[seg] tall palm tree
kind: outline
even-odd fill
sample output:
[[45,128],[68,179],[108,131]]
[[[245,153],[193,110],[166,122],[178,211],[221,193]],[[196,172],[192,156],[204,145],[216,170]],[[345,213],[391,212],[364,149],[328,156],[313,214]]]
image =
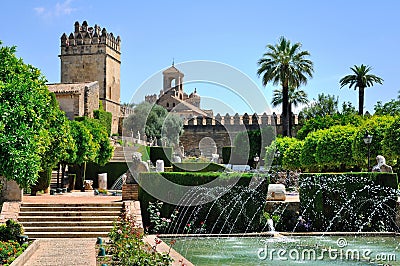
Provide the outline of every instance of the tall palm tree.
[[364,98],[365,88],[370,87],[375,83],[383,84],[383,79],[379,77],[372,74],[368,74],[371,69],[371,67],[361,64],[361,66],[355,66],[350,68],[353,72],[353,74],[343,77],[340,81],[341,88],[347,85],[351,88],[354,84],[354,91],[358,88],[359,92],[359,112],[358,110],[359,115],[363,115],[364,102]]
[[[308,104],[308,97],[306,92],[297,88],[290,87],[288,96],[289,102],[289,112],[290,116],[289,121],[289,130],[291,133],[293,124],[292,117],[292,106],[296,107],[300,104]],[[282,104],[283,100],[282,89],[277,89],[273,91],[273,95],[271,103],[273,107],[275,107],[281,104]]]
[[278,85],[282,86],[282,112],[283,136],[291,136],[291,133],[289,129],[289,119],[290,115],[289,104],[289,84],[294,87],[298,87],[302,84],[306,84],[308,77],[312,77],[313,69],[313,65],[312,61],[305,58],[311,54],[307,51],[301,51],[301,43],[296,43],[292,45],[291,42],[284,37],[281,37],[276,45],[272,45],[270,44],[266,46],[267,52],[263,54],[263,57],[258,61],[259,69],[257,70],[257,74],[262,77],[262,83],[265,87],[270,81],[274,85]]

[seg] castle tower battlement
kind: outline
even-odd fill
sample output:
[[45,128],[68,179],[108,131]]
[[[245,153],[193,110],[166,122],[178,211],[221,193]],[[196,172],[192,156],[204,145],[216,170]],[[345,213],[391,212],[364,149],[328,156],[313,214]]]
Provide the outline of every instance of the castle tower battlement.
[[[70,49],[63,49],[65,54],[73,54],[81,52],[77,46],[90,45],[86,48],[90,48],[92,44],[93,45],[99,44],[101,45],[105,45],[109,48],[113,49],[115,52],[120,53],[120,49],[121,41],[120,36],[114,37],[113,33],[108,33],[105,28],[101,29],[97,24],[93,27],[89,27],[85,20],[80,27],[78,20],[74,25],[75,30],[69,34],[69,37],[65,32],[61,37],[61,47],[67,47]],[[78,49],[73,49],[74,46]]]

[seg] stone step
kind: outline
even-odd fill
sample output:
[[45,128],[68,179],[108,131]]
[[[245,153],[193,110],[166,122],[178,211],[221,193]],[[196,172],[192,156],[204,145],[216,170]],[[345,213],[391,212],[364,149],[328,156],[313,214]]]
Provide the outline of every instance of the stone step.
[[82,204],[78,203],[74,204],[66,203],[24,203],[20,206],[23,207],[112,207],[117,206],[120,208],[122,208],[123,204],[122,202],[114,202],[112,203],[86,203]]
[[22,223],[25,222],[44,222],[42,221],[55,222],[59,221],[62,222],[74,222],[95,221],[114,221],[118,219],[118,217],[114,216],[18,216],[18,221]]
[[120,213],[119,211],[93,211],[89,212],[73,211],[63,211],[65,212],[57,211],[51,211],[45,212],[41,211],[33,212],[29,211],[31,212],[20,212],[19,215],[20,217],[29,216],[44,216],[42,217],[51,216],[71,217],[88,216],[113,216],[117,217],[121,214]]
[[46,227],[50,228],[55,227],[86,227],[86,226],[90,227],[99,226],[97,227],[109,226],[113,226],[114,221],[90,221],[92,220],[86,221],[49,221],[45,220],[47,221],[32,221],[20,222],[20,223],[24,228],[39,227]]
[[108,232],[31,232],[27,231],[23,233],[29,236],[30,239],[45,238],[89,238],[106,237],[108,236]]
[[32,232],[54,232],[52,233],[59,232],[110,232],[113,227],[111,226],[96,226],[92,227],[88,226],[82,227],[63,227],[59,226],[57,227],[24,227],[25,231]]
[[90,211],[88,212],[108,211],[115,212],[119,212],[121,211],[121,207],[116,206],[114,207],[112,206],[108,207],[108,206],[104,207],[104,206],[99,207],[73,206],[59,206],[39,207],[25,206],[21,206],[20,211],[21,212],[64,212],[68,211],[72,212],[76,211],[85,212]]

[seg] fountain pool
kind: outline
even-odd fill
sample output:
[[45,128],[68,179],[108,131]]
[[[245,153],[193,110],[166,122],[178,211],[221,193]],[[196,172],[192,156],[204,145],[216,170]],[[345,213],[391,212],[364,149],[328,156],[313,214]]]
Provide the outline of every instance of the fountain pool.
[[[302,236],[256,237],[182,237],[174,238],[176,242],[173,247],[178,252],[194,264],[199,265],[295,265],[303,264],[304,265],[400,265],[400,236],[362,236],[348,235],[346,236]],[[171,238],[162,238],[166,243],[170,243]]]

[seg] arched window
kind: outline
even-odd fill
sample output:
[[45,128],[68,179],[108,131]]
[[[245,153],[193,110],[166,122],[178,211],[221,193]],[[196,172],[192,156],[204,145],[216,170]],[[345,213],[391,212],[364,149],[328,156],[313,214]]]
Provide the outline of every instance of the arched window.
[[177,104],[173,103],[173,107],[177,106],[175,105]]
[[167,102],[166,107],[169,107],[169,103],[168,104]]

